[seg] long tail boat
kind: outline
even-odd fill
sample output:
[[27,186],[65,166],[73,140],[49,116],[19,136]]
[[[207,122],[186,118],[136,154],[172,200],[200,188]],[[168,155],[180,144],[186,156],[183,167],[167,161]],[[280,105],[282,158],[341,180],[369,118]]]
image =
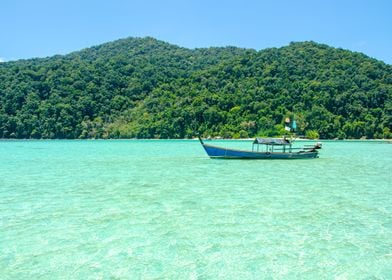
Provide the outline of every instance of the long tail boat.
[[204,143],[204,142],[199,135],[199,140],[206,152],[210,158],[225,159],[303,159],[318,158],[318,150],[323,146],[319,142],[313,145],[306,145],[301,148],[292,147],[293,141],[285,138],[256,138],[253,142],[251,151],[220,147]]

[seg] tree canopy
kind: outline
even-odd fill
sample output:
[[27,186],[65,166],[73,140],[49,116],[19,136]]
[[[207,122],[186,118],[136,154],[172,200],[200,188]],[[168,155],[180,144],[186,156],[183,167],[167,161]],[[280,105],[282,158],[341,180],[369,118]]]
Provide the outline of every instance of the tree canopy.
[[278,135],[284,132],[284,118],[296,118],[298,134],[317,135],[323,138],[392,138],[392,66],[358,53],[312,42],[292,43],[286,47],[257,50],[232,47],[216,48],[186,49],[147,37],[123,39],[82,50],[67,55],[0,63],[0,138],[46,138],[50,139],[103,138],[185,138],[194,136],[198,133],[229,138]]

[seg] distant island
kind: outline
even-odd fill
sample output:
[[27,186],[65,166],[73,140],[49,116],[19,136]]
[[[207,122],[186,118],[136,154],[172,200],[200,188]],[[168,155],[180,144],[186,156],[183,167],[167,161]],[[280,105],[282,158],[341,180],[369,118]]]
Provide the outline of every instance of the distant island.
[[339,138],[392,138],[392,66],[362,54],[311,42],[292,43],[284,47],[259,50],[229,47],[190,49],[184,48],[146,37],[122,39],[65,55],[0,63],[0,138],[37,139],[137,138],[190,138],[199,133],[205,136],[231,138],[280,135],[284,133],[284,120],[289,117],[296,120],[298,134],[328,139]]

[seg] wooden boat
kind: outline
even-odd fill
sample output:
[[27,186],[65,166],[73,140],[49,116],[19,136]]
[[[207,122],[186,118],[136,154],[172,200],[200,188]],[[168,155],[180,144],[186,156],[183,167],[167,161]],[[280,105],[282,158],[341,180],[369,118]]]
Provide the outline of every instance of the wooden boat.
[[293,141],[285,138],[282,139],[278,138],[256,138],[253,142],[251,151],[242,150],[220,147],[204,143],[202,139],[199,136],[199,140],[206,152],[210,158],[233,159],[301,159],[318,158],[318,149],[321,149],[321,143],[317,143],[314,145],[306,145],[301,148],[296,148],[292,147]]

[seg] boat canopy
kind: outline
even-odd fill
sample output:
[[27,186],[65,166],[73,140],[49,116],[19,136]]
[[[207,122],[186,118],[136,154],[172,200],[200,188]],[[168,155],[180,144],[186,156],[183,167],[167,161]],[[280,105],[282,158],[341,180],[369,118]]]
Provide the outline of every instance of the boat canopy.
[[272,138],[256,138],[253,143],[254,144],[274,145],[290,145],[290,141],[288,139]]

